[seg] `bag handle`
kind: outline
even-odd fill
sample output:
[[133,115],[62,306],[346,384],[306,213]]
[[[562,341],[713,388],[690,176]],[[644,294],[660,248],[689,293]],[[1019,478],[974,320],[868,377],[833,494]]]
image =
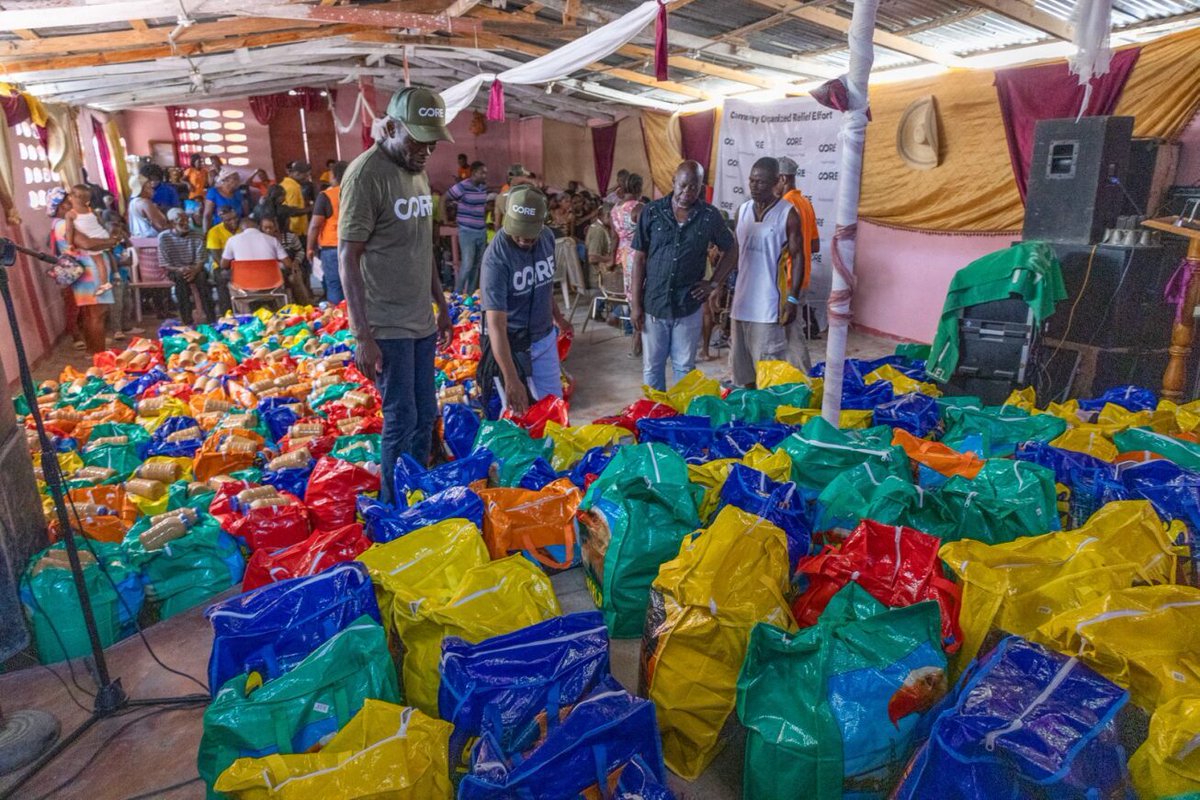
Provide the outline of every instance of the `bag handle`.
[[565,548],[565,560],[559,562],[548,555],[543,555],[542,550],[533,544],[528,533],[521,533],[521,542],[524,551],[544,566],[554,570],[562,571],[570,568],[574,563],[575,542],[573,526],[570,522],[563,526],[566,533],[563,543]]
[[929,580],[930,586],[942,593],[949,596],[952,602],[950,631],[954,641],[944,646],[947,652],[956,652],[962,645],[963,635],[959,617],[959,613],[962,606],[962,587],[958,584],[949,580],[940,574],[940,567],[935,567],[935,571],[931,573]]

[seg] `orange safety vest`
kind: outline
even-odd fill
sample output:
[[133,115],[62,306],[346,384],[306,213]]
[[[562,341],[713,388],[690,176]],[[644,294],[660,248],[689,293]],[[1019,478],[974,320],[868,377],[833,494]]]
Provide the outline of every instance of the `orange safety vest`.
[[330,201],[332,212],[326,219],[319,234],[318,243],[321,248],[338,246],[338,223],[340,199],[340,185],[328,187],[324,192]]

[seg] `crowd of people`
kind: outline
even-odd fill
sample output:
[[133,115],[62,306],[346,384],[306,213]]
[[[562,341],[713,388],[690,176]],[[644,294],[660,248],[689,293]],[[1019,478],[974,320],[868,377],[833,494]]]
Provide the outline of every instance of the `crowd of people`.
[[[440,196],[432,192],[425,166],[438,141],[451,141],[440,96],[413,86],[393,96],[379,141],[352,162],[331,162],[315,182],[310,164],[294,160],[277,183],[259,168],[247,178],[215,157],[193,156],[187,170],[145,163],[131,180],[127,216],[122,219],[102,189],[88,182],[50,195],[53,249],[78,258],[85,272],[68,290],[68,328],[90,353],[104,350],[108,332],[117,340],[135,333],[128,293],[132,261],[149,242],[171,283],[180,318],[192,322],[197,309],[209,323],[232,308],[231,275],[236,262],[277,262],[292,300],[311,303],[314,289],[331,302],[347,302],[359,370],[377,382],[383,399],[383,476],[391,477],[391,464],[405,451],[422,463],[427,460],[436,409],[433,362],[438,340],[451,334],[443,280],[465,295],[479,292],[484,316],[478,385],[488,413],[495,416],[503,407],[519,414],[544,395],[562,395],[556,338],[573,327],[555,299],[554,284],[566,276],[605,288],[592,311],[628,333],[648,386],[666,389],[668,360],[676,381],[693,369],[698,356],[708,358],[717,318],[727,322],[733,385],[753,387],[756,361],[780,359],[810,367],[803,307],[813,255],[820,247],[812,205],[795,186],[796,162],[789,158],[762,158],[752,166],[747,199],[731,220],[706,200],[704,167],[693,160],[678,164],[669,194],[651,202],[643,176],[620,169],[614,190],[602,197],[572,181],[560,189],[548,186],[520,164],[511,164],[498,191],[488,190],[488,165],[460,153],[452,186]],[[445,274],[439,230],[442,220],[456,223],[460,258],[454,275]]]
[[171,295],[180,319],[193,323],[197,303],[207,323],[232,309],[231,283],[234,261],[277,261],[287,293],[296,302],[309,303],[318,295],[335,304],[343,299],[337,265],[339,185],[348,163],[331,159],[315,182],[308,162],[290,161],[283,179],[274,182],[262,168],[246,176],[214,156],[193,155],[187,169],[145,161],[130,180],[127,207],[124,216],[114,195],[87,179],[70,190],[56,189],[48,195],[47,212],[53,219],[48,245],[54,254],[71,256],[84,267],[83,275],[64,291],[68,332],[77,348],[94,354],[107,348],[109,337],[115,342],[145,332],[132,324],[137,315],[131,290],[137,264],[151,252],[172,290],[145,290],[146,299],[161,316],[171,315]]
[[560,189],[546,186],[520,164],[511,165],[498,192],[488,190],[488,165],[459,153],[452,186],[440,197],[431,190],[426,165],[438,142],[452,142],[441,97],[425,88],[409,87],[392,97],[379,141],[350,164],[341,186],[340,264],[359,369],[378,384],[383,399],[383,498],[391,499],[387,482],[396,459],[405,452],[423,464],[428,458],[436,411],[433,362],[438,340],[450,337],[450,327],[438,254],[440,221],[456,222],[460,257],[453,280],[456,291],[479,294],[484,317],[477,383],[489,417],[505,408],[519,415],[543,396],[563,394],[555,338],[573,327],[555,299],[554,284],[568,273],[570,259],[589,266],[596,284],[619,273],[621,290],[609,294],[613,325],[627,324],[647,385],[665,390],[668,359],[676,381],[694,368],[698,350],[707,354],[716,309],[726,309],[730,323],[730,360],[734,385],[753,387],[756,361],[782,359],[810,368],[805,321],[800,313],[819,240],[813,207],[795,185],[797,166],[792,158],[762,158],[753,165],[747,187],[750,197],[730,220],[705,199],[705,169],[694,160],[679,164],[668,196],[650,202],[642,175],[620,170],[616,188],[604,198],[572,182]]

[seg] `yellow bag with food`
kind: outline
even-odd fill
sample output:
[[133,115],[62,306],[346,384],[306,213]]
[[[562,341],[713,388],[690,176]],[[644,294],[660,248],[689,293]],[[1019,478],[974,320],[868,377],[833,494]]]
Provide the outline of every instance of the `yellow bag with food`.
[[707,520],[716,509],[719,502],[720,493],[734,464],[740,463],[765,474],[773,481],[784,482],[790,480],[791,460],[783,451],[771,452],[759,444],[755,444],[741,459],[719,459],[696,465],[687,465],[689,482],[703,487],[704,491],[698,510],[700,520]]
[[819,397],[822,380],[811,378],[801,370],[786,361],[777,360],[757,361],[756,368],[756,385],[758,389],[765,389],[788,384],[803,383],[813,391],[815,399]]
[[1148,738],[1134,753],[1128,764],[1131,780],[1140,798],[1179,798],[1200,796],[1200,749],[1197,745],[1197,734],[1200,730],[1200,695],[1177,698],[1159,707],[1151,717]]
[[520,554],[467,569],[451,595],[430,595],[420,602],[393,602],[391,610],[392,620],[404,650],[402,673],[403,693],[408,703],[433,716],[438,714],[439,669],[443,639],[449,636],[456,636],[472,644],[561,615],[561,609],[549,578]]
[[669,405],[681,414],[685,414],[687,408],[696,397],[705,396],[720,396],[720,384],[718,380],[707,378],[700,370],[692,370],[667,391],[659,391],[644,384],[643,391],[646,397],[652,401]]
[[892,384],[895,395],[899,395],[918,392],[935,397],[941,397],[941,390],[933,382],[922,382],[908,376],[890,364],[886,364],[868,373],[863,379],[866,384],[871,384],[882,380]]
[[[777,407],[775,417],[776,421],[785,424],[802,426],[815,417],[822,416],[821,408],[799,408],[785,405]],[[871,426],[873,419],[873,409],[848,409],[840,411],[838,429],[865,429]]]
[[751,629],[760,622],[793,631],[796,626],[784,595],[788,587],[790,571],[786,537],[782,529],[760,517],[732,506],[723,508],[708,529],[695,532],[682,543],[678,557],[663,564],[651,590],[640,663],[639,694],[655,701],[666,766],[686,779],[696,779],[717,755],[720,734],[734,708],[738,674],[745,657]]
[[1089,424],[1081,424],[1073,428],[1069,428],[1062,434],[1050,442],[1050,446],[1083,453],[1090,455],[1107,462],[1111,462],[1118,456],[1118,450],[1101,427]]
[[449,596],[460,583],[469,569],[489,562],[489,555],[481,533],[474,523],[464,519],[452,518],[411,532],[390,542],[374,545],[356,558],[368,568],[384,624],[392,635],[395,631],[390,623],[393,603],[420,603],[427,598]]
[[1200,588],[1180,585],[1140,585],[1110,592],[1090,602],[1063,612],[1041,625],[1031,637],[1050,647],[1078,658],[1104,676],[1129,690],[1133,702],[1149,712],[1178,697],[1200,695]]
[[367,698],[359,712],[316,753],[276,754],[255,758],[239,758],[221,774],[214,785],[215,791],[236,800],[308,800],[312,798],[336,798],[346,800],[387,797],[397,800],[449,800],[454,796],[448,768],[448,744],[453,725],[414,709]]
[[955,661],[956,674],[975,657],[992,627],[1026,637],[1057,615],[1078,608],[1113,591],[1139,583],[1174,583],[1179,552],[1173,543],[1183,523],[1163,524],[1148,501],[1119,501],[1103,506],[1081,528],[1022,538],[1003,544],[989,545],[977,540],[964,539],[944,545],[938,553],[963,587],[960,620],[964,641]]
[[605,447],[625,443],[634,443],[634,435],[627,429],[619,426],[606,424],[590,424],[574,427],[566,427],[552,420],[546,422],[544,436],[554,442],[554,453],[552,459],[552,467],[559,472],[572,468],[587,451],[595,447]]

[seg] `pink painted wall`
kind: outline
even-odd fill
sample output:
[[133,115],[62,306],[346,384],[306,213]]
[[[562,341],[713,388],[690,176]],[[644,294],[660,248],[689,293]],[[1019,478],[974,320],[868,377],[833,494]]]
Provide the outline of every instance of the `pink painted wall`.
[[[248,152],[237,155],[249,159],[249,165],[236,167],[247,177],[254,170],[260,167],[266,169],[269,175],[273,173],[269,130],[254,119],[246,99],[222,102],[195,102],[194,107],[215,109],[220,111],[233,110],[242,112],[244,116],[236,120],[222,119],[223,122],[240,122],[245,124],[245,129],[237,132],[246,135],[247,140],[238,144],[247,147]],[[171,141],[172,135],[169,121],[165,107],[131,109],[119,113],[119,124],[125,137],[128,153],[135,155],[150,155],[150,141]],[[223,154],[223,159],[232,154]]]
[[1198,114],[1180,136],[1181,151],[1175,183],[1179,185],[1190,185],[1200,183],[1200,112]]
[[853,305],[856,326],[896,338],[924,342],[932,340],[948,286],[955,272],[976,258],[1007,246],[1015,236],[985,236],[941,235],[895,230],[860,220],[856,247],[855,266],[858,282]]

